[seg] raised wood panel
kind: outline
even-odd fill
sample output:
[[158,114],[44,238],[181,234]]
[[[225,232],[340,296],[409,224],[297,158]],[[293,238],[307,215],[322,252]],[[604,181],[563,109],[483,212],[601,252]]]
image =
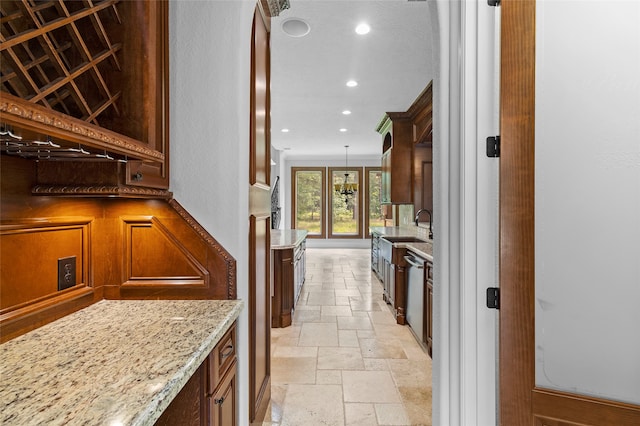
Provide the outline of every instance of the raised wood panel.
[[[0,309],[2,314],[24,307],[28,304],[41,302],[89,285],[89,249],[91,242],[90,225],[93,218],[76,218],[62,219],[44,218],[40,220],[13,224],[5,222],[0,228],[0,253],[2,261],[0,272]],[[69,289],[58,291],[58,259],[71,256],[76,256],[75,286]]]
[[[236,299],[236,264],[234,259],[177,201],[128,199],[33,197],[29,191],[36,175],[36,162],[2,155],[0,159],[0,216],[2,227],[2,286],[0,296],[2,303],[7,305],[0,314],[0,340],[5,341],[87,306],[103,298],[114,299],[134,298],[139,299],[175,298],[190,299]],[[83,229],[82,253],[78,248],[77,269],[83,276],[76,281],[90,286],[77,286],[50,296],[39,290],[45,282],[51,283],[52,268],[51,263],[68,254],[57,255],[57,250],[66,247],[50,235],[75,235],[77,229]],[[143,269],[133,275],[126,275],[123,255],[125,248],[122,218],[133,217],[153,218],[154,234],[148,247],[143,244],[133,251],[139,254]],[[170,277],[170,286],[120,285],[130,277],[155,276]],[[167,270],[167,264],[176,265],[165,258],[175,252],[181,266],[188,265],[179,275]],[[176,278],[197,276],[203,285],[185,285]],[[20,282],[20,289],[4,288]],[[11,235],[12,241],[5,244],[5,235]],[[208,285],[204,285],[204,275],[208,276]],[[25,303],[16,305],[16,299]],[[34,236],[27,235],[33,229]],[[152,258],[159,249],[160,254]]]
[[273,285],[272,312],[271,327],[278,328],[290,326],[292,322],[292,312],[294,304],[294,248],[281,250],[272,250],[273,259],[272,266]]
[[209,274],[205,266],[200,263],[171,231],[156,218],[152,217],[122,217],[124,240],[123,258],[125,275],[122,285],[127,286],[169,286],[173,285],[203,287],[207,287],[209,283]]
[[598,426],[602,425],[633,426],[640,425],[640,406],[602,399],[545,389],[535,388],[532,393],[532,409],[535,426]]
[[250,391],[251,411],[253,419],[262,419],[270,398],[270,382],[271,376],[270,353],[271,305],[269,268],[270,256],[270,212],[261,217],[250,216],[249,268],[250,298],[249,304],[250,310],[250,351],[252,359],[250,364]]

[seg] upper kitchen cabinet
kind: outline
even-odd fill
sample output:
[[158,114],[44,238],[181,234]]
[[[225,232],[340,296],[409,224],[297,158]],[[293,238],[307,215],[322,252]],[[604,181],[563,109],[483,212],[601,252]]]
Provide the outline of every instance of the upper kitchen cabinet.
[[31,193],[46,195],[112,196],[169,198],[168,65],[168,1],[145,1],[95,0],[67,2],[37,2],[3,1],[0,10],[2,17],[0,45],[1,62],[0,125],[3,154],[36,160],[36,183]]
[[[387,112],[375,130],[382,135],[382,163],[381,204],[414,204],[414,188],[419,184],[415,182],[416,175],[414,159],[417,147],[431,146],[432,130],[432,83],[430,82],[420,95],[416,99],[406,112]],[[420,152],[421,162],[423,156]],[[422,193],[422,189],[418,192]]]
[[381,204],[412,204],[413,187],[412,158],[412,145],[411,141],[412,125],[405,113],[388,112],[375,129],[383,136],[381,174]]

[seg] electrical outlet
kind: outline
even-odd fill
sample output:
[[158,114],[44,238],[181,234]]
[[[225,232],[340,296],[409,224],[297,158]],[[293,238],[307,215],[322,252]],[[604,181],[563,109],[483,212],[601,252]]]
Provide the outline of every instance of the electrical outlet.
[[64,258],[58,259],[58,291],[64,290],[68,288],[72,287],[76,285],[76,256],[72,256]]

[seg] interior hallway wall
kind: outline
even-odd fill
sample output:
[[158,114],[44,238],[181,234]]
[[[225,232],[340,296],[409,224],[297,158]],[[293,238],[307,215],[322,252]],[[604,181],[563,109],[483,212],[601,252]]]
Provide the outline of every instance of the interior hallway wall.
[[174,196],[213,237],[224,246],[237,261],[237,297],[245,301],[245,306],[238,320],[238,369],[239,425],[247,425],[249,408],[248,317],[248,220],[249,100],[251,28],[255,1],[209,1],[171,0],[169,13],[170,43],[170,100],[171,186]]

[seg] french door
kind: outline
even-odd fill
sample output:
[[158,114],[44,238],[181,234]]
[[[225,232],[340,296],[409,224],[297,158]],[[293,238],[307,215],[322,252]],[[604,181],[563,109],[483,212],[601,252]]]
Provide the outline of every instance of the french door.
[[502,0],[501,23],[500,276],[500,424],[505,425],[567,426],[588,425],[640,425],[640,340],[637,329],[640,319],[640,251],[638,244],[640,237],[640,84],[640,7],[639,2]]

